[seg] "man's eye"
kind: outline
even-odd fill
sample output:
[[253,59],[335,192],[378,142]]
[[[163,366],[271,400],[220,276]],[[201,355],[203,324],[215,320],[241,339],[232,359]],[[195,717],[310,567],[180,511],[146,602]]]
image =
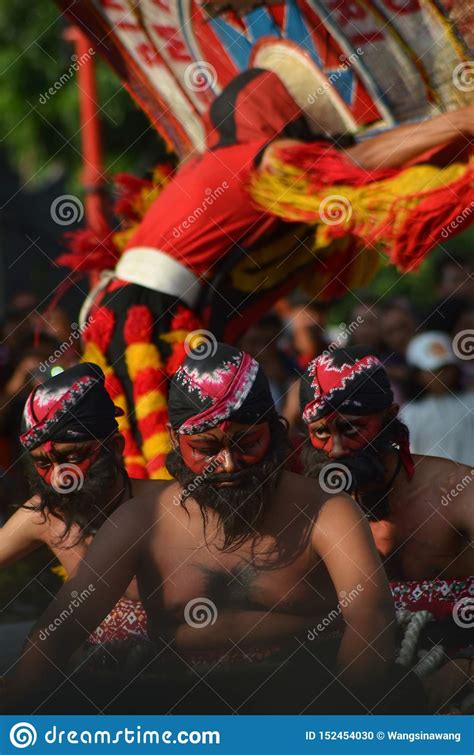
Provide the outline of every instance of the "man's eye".
[[329,432],[324,428],[315,428],[317,429],[313,430],[313,435],[318,438],[325,438],[329,437]]
[[342,429],[342,431],[345,435],[349,435],[349,436],[357,434],[359,432],[359,428],[352,425],[348,425]]
[[216,455],[219,451],[220,450],[216,447],[192,447],[193,451],[197,454],[208,456],[211,455]]
[[37,468],[42,469],[46,469],[50,467],[51,466],[51,462],[45,461],[35,461],[34,463]]

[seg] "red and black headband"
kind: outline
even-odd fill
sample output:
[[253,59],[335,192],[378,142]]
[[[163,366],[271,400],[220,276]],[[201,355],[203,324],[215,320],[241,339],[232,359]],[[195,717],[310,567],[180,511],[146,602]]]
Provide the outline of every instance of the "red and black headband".
[[377,413],[389,407],[393,402],[393,395],[388,376],[380,360],[374,354],[353,359],[345,350],[338,350],[332,354],[323,354],[312,361],[308,366],[301,380],[300,391],[300,402],[302,410],[303,421],[308,424],[335,412],[357,415],[365,415]]
[[115,417],[123,414],[122,410],[114,405],[105,388],[103,371],[94,363],[84,363],[75,366],[51,378],[31,392],[26,402],[23,414],[20,441],[23,448],[29,451],[48,441],[61,442],[83,442],[91,440],[102,440],[107,438],[119,429]]
[[218,343],[213,354],[203,358],[198,350],[192,351],[173,377],[170,386],[168,411],[171,426],[181,434],[194,434],[203,432],[224,422],[230,420],[247,424],[255,424],[269,420],[276,415],[274,404],[267,379],[257,362],[247,354],[233,347]]

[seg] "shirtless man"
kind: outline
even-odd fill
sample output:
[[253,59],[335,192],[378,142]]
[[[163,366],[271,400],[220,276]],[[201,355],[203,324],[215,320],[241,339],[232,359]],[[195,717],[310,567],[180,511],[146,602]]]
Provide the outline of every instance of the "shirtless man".
[[[473,540],[474,536],[473,491],[474,473],[471,468],[447,459],[410,454],[408,429],[398,418],[399,406],[395,404],[387,373],[378,359],[361,347],[352,347],[321,356],[311,362],[302,379],[300,389],[301,410],[308,432],[302,454],[305,474],[316,478],[329,489],[350,491],[367,515],[378,550],[391,581],[395,599],[403,601],[410,610],[427,609],[440,619],[448,618],[460,600],[472,601],[474,566]],[[399,582],[410,583],[399,593]]]
[[[253,358],[234,348],[220,343],[211,357],[193,351],[172,379],[169,400],[170,432],[173,446],[166,463],[175,480],[158,491],[128,502],[112,513],[97,535],[77,573],[44,614],[31,635],[14,682],[17,698],[66,665],[68,658],[116,602],[136,573],[140,596],[147,612],[150,635],[161,652],[166,648],[189,664],[206,653],[217,663],[224,663],[235,653],[251,659],[278,649],[282,668],[296,650],[303,651],[305,675],[312,688],[307,703],[319,705],[334,677],[320,687],[330,663],[342,682],[365,706],[364,686],[367,681],[383,684],[394,652],[394,615],[386,578],[364,518],[357,504],[347,495],[328,496],[315,481],[283,470],[288,451],[287,431],[275,411],[267,379]],[[319,649],[307,646],[307,630],[332,612],[343,616],[343,632],[332,660],[323,655],[325,665],[314,663]],[[94,593],[41,642],[41,633],[70,603],[71,589],[80,593],[92,584]],[[277,667],[259,686],[271,681],[264,694],[275,687]],[[292,706],[292,690],[285,688],[284,703]],[[163,704],[163,697],[155,690],[156,705]],[[384,695],[376,695],[372,708]]]
[[[163,483],[144,480],[129,479],[123,464],[123,442],[115,417],[123,413],[111,400],[104,386],[104,376],[99,367],[89,362],[68,369],[35,388],[28,397],[23,414],[23,433],[19,439],[26,454],[26,470],[32,497],[16,510],[0,531],[0,567],[6,567],[45,544],[60,562],[69,577],[75,573],[95,533],[107,518],[124,500],[146,493],[151,487],[155,490]],[[129,632],[144,633],[146,624],[144,612],[139,603],[135,581],[124,590],[124,599],[92,640],[122,638]]]

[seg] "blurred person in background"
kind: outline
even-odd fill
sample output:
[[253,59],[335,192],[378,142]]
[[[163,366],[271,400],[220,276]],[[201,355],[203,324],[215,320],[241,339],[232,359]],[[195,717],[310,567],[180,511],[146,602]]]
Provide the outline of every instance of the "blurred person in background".
[[277,411],[282,413],[291,384],[297,381],[298,375],[294,358],[280,347],[279,343],[284,331],[284,324],[277,314],[271,312],[265,316],[242,336],[239,343],[240,348],[254,358],[262,368],[269,382],[271,392]]
[[400,297],[384,303],[381,313],[380,320],[382,335],[381,360],[389,376],[396,402],[403,404],[407,398],[411,372],[406,360],[406,351],[409,343],[415,334],[416,322],[415,316],[408,301]]
[[[378,353],[381,349],[382,343],[381,308],[376,297],[366,294],[358,297],[358,300],[352,309],[348,318],[348,326],[350,334],[348,341],[348,346],[357,346],[362,345]],[[351,323],[357,323],[357,327],[351,327]]]
[[464,304],[455,321],[451,331],[451,335],[460,359],[459,365],[461,373],[461,384],[463,389],[469,391],[474,391],[474,300],[463,300]]
[[410,343],[407,350],[407,360],[412,369],[413,393],[412,400],[402,409],[401,416],[410,431],[411,448],[414,453],[440,457],[453,460],[470,466],[474,466],[474,391],[462,391],[460,363],[453,351],[452,341],[448,335],[442,332],[430,331],[416,336]]
[[61,346],[61,355],[64,364],[69,365],[75,364],[80,356],[80,335],[78,323],[71,323],[70,319],[66,311],[59,307],[55,307],[42,313],[38,313],[36,320],[36,328],[39,333],[41,338],[45,335],[56,340]]
[[315,301],[297,304],[290,312],[288,326],[291,336],[291,348],[296,355],[298,367],[303,371],[311,360],[320,354],[328,345],[327,337],[325,331],[328,308],[328,304]]
[[437,294],[439,301],[438,303],[454,296],[459,297],[463,297],[474,298],[474,262],[471,256],[465,253],[453,253],[443,250],[443,254],[435,268],[435,282]]

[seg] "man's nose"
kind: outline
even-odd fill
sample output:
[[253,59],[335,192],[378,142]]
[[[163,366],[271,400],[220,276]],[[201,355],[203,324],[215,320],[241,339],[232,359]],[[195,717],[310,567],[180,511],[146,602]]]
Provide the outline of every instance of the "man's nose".
[[237,469],[233,452],[229,449],[224,449],[221,454],[221,470],[228,474],[235,472]]
[[328,455],[332,459],[338,459],[343,457],[348,454],[343,445],[342,439],[339,434],[334,434],[332,437],[332,447]]

